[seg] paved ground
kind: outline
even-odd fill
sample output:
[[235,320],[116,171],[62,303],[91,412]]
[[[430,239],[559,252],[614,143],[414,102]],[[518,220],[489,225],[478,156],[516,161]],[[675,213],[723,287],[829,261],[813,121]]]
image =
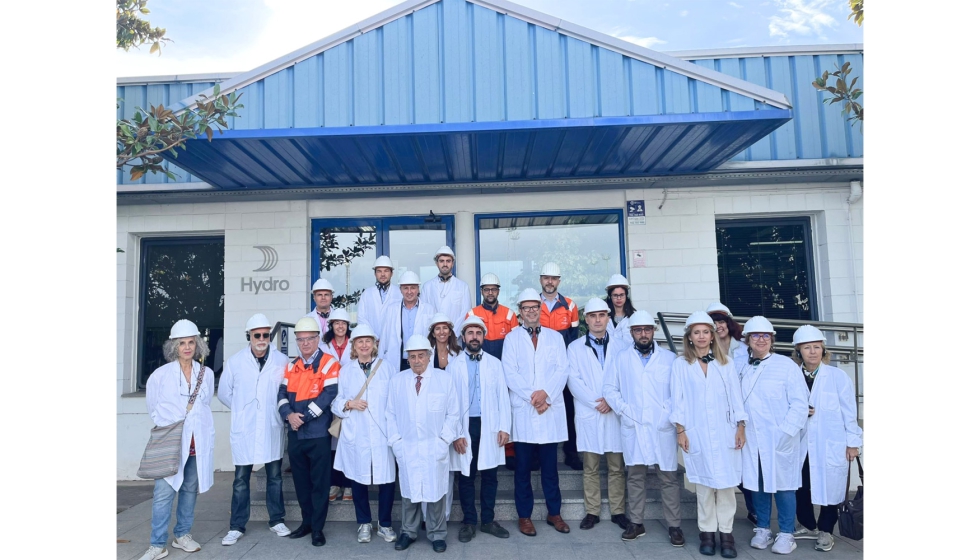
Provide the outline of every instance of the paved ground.
[[[511,533],[510,539],[499,539],[480,532],[470,543],[459,543],[456,537],[460,524],[450,522],[447,553],[438,555],[432,551],[430,544],[423,536],[406,551],[393,551],[393,544],[386,543],[375,534],[369,544],[356,543],[356,522],[328,522],[326,528],[327,546],[320,548],[312,547],[308,537],[297,540],[278,537],[269,530],[267,522],[249,522],[247,534],[234,546],[221,546],[220,541],[227,531],[231,493],[231,473],[217,473],[214,487],[198,498],[192,535],[202,546],[202,550],[193,555],[171,548],[168,558],[201,560],[208,559],[321,559],[327,556],[343,558],[387,557],[414,560],[419,558],[460,559],[502,559],[566,560],[574,558],[603,559],[685,559],[699,558],[696,520],[686,520],[681,524],[688,542],[682,549],[670,546],[664,522],[651,520],[645,523],[647,534],[634,542],[624,543],[620,537],[622,530],[605,518],[591,531],[578,530],[578,522],[570,523],[572,529],[569,534],[560,534],[542,522],[535,523],[539,534],[535,537],[521,536],[514,521],[501,522]],[[117,514],[117,538],[128,542],[117,544],[117,559],[124,560],[138,558],[149,546],[151,500],[147,499],[128,508],[123,502],[152,494],[152,483],[120,482],[117,488],[117,499],[124,510]],[[820,560],[860,559],[863,555],[863,542],[850,541],[837,537],[834,549],[826,553],[813,550],[813,541],[798,541],[798,549],[792,554],[793,558]],[[752,535],[752,525],[746,520],[741,495],[734,531],[740,558],[772,560],[774,556],[767,550],[750,549],[748,542]],[[296,522],[286,523],[294,528]]]

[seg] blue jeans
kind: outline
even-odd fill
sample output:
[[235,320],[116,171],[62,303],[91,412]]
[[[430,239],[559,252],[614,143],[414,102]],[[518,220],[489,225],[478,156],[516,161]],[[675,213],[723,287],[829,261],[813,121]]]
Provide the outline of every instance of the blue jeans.
[[175,539],[189,533],[194,519],[194,512],[198,490],[198,479],[195,456],[189,456],[184,466],[183,473],[184,477],[178,493],[163,478],[155,481],[151,519],[151,545],[157,547],[166,547],[171,511],[174,499],[177,494],[176,523],[173,531]]
[[[236,465],[231,508],[230,529],[245,533],[247,523],[250,517],[250,478],[254,465]],[[284,503],[282,490],[281,459],[264,464],[267,479],[266,490],[266,500],[269,517],[269,526],[272,527],[284,521]]]
[[763,484],[762,468],[760,461],[759,474],[759,485],[760,491],[753,491],[751,495],[753,503],[758,519],[758,528],[770,528],[772,501],[774,495],[777,509],[777,519],[780,533],[793,533],[795,529],[796,507],[796,492],[790,490],[776,491],[775,494],[762,492]]

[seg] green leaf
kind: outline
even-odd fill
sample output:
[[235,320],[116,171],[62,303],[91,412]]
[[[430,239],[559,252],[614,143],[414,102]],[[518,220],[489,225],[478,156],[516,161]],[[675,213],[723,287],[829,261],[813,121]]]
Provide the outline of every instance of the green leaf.
[[213,89],[213,96],[218,96],[220,92],[220,85],[218,84],[216,84]]
[[205,135],[206,133],[209,142],[212,141],[213,137],[213,131],[211,127],[207,126],[205,130]]

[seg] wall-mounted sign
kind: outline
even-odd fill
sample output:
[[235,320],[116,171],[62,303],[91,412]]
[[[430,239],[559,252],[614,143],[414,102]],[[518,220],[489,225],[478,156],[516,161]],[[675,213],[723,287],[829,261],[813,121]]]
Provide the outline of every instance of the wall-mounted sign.
[[646,259],[644,250],[635,250],[631,251],[632,261],[632,268],[646,268]]
[[646,225],[645,214],[645,200],[629,200],[627,203],[627,209],[628,225]]
[[[256,295],[260,292],[288,291],[290,286],[289,280],[283,279],[277,279],[271,276],[267,278],[259,278],[254,280],[250,277],[241,279],[241,292],[250,292]],[[258,268],[253,270],[253,272],[265,272],[274,269],[278,263],[279,258],[276,250],[270,246],[252,246],[261,252],[263,261]]]

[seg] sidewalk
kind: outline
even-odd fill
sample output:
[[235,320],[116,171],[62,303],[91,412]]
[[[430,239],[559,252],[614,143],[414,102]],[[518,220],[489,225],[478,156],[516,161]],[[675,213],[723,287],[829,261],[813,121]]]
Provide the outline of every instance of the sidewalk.
[[[687,543],[683,548],[671,547],[663,520],[645,521],[646,535],[633,542],[623,542],[620,537],[622,531],[605,517],[593,530],[580,531],[577,521],[570,522],[570,534],[560,534],[543,522],[536,521],[537,537],[527,537],[519,533],[515,521],[500,522],[512,535],[507,539],[499,539],[480,532],[470,543],[459,543],[456,537],[460,523],[450,522],[446,553],[436,554],[423,534],[407,551],[395,551],[392,543],[386,543],[374,533],[370,544],[356,543],[356,522],[327,522],[325,529],[327,544],[323,547],[312,547],[309,537],[296,540],[277,537],[264,521],[250,521],[246,534],[234,546],[223,546],[219,543],[228,530],[232,473],[216,473],[214,486],[207,492],[198,496],[192,535],[203,546],[201,551],[191,554],[169,547],[168,559],[271,559],[275,560],[374,557],[398,559],[501,559],[568,560],[574,558],[633,559],[700,559],[697,523],[692,520],[683,520],[682,527]],[[117,514],[117,537],[131,542],[117,544],[117,559],[124,560],[136,559],[149,547],[151,500],[147,499]],[[835,536],[836,544],[831,552],[820,552],[813,549],[814,540],[800,540],[791,558],[819,560],[857,560],[863,556],[863,542],[851,541]],[[739,506],[734,530],[739,558],[773,560],[771,551],[751,549],[747,543],[753,534],[751,525],[746,519],[742,497],[738,495]],[[121,482],[117,485],[118,499],[131,501],[142,492],[152,495],[152,483]],[[287,521],[291,529],[299,523]],[[251,491],[257,490],[254,477]],[[129,504],[119,502],[120,508]]]

